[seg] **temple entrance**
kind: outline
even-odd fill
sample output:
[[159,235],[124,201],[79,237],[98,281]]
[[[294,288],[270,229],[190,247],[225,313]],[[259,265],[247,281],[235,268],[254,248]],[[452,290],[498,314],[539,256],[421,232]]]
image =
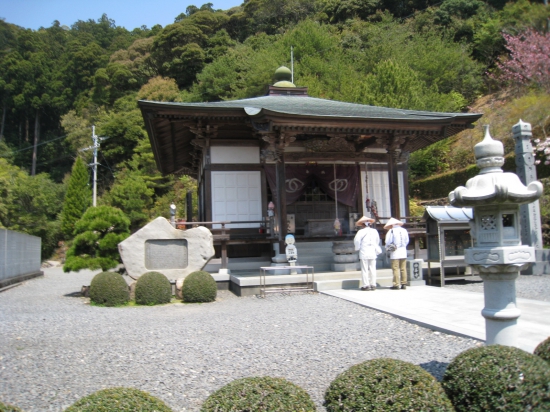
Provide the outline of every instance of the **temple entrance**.
[[[286,180],[287,200],[286,211],[289,224],[289,233],[293,233],[297,236],[317,237],[322,236],[336,236],[349,234],[354,228],[350,228],[349,213],[357,213],[357,194],[358,186],[356,180],[356,166],[339,167],[335,180],[334,175],[335,169],[332,164],[320,167],[298,166],[298,173],[294,173],[297,168],[297,164],[286,168]],[[341,230],[338,234],[334,229],[334,222],[337,216],[341,226]],[[268,201],[274,201],[270,185],[268,185]],[[339,197],[352,205],[346,204],[338,200]],[[336,187],[336,195],[333,191]],[[344,170],[349,173],[343,174]],[[289,198],[292,202],[288,203]]]

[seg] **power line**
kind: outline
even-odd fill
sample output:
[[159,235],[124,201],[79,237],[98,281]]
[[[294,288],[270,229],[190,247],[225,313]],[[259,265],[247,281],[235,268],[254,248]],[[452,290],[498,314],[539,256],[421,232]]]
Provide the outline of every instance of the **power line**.
[[[22,151],[29,150],[34,148],[34,144],[30,146],[22,149],[16,150],[12,150],[6,155],[0,155],[0,156],[5,157],[9,156],[11,154],[17,153]],[[40,146],[54,141],[62,139],[67,137],[67,135],[65,135],[53,139],[51,140],[45,141],[38,144],[35,146]]]

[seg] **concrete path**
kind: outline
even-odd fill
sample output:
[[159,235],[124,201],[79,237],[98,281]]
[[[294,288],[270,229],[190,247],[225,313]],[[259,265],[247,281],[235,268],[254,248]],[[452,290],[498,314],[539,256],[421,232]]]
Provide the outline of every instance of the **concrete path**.
[[[386,287],[378,288],[375,292],[350,289],[346,290],[342,289],[322,291],[322,293],[343,299],[390,314],[413,323],[435,330],[451,334],[485,340],[485,320],[481,314],[484,304],[484,297],[482,293],[471,292],[448,288],[442,288],[430,286],[413,286],[403,290],[392,290]],[[517,298],[516,304],[522,313],[518,321],[518,347],[531,353],[538,344],[550,336],[550,302],[546,302],[527,299]]]

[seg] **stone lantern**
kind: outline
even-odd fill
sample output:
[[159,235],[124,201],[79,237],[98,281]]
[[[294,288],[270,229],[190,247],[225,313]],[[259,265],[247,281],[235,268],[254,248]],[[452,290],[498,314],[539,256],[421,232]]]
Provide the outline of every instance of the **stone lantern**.
[[486,344],[499,344],[516,347],[516,327],[520,312],[516,305],[515,281],[521,271],[535,261],[535,252],[533,247],[521,244],[520,205],[536,201],[542,195],[543,189],[541,182],[534,181],[525,186],[516,174],[503,172],[501,167],[504,163],[504,151],[502,143],[491,138],[488,126],[485,126],[485,139],[474,147],[476,162],[480,170],[478,175],[468,180],[466,187],[460,186],[448,194],[452,206],[473,208],[473,219],[470,223],[474,247],[465,250],[465,262],[477,270],[484,283],[484,292],[485,306],[481,313],[486,320]]

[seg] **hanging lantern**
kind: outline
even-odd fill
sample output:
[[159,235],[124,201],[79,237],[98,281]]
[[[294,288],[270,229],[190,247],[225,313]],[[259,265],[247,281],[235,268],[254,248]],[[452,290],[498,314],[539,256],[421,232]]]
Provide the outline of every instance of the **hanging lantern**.
[[333,225],[335,232],[336,235],[340,235],[341,233],[341,224],[338,218],[336,218]]

